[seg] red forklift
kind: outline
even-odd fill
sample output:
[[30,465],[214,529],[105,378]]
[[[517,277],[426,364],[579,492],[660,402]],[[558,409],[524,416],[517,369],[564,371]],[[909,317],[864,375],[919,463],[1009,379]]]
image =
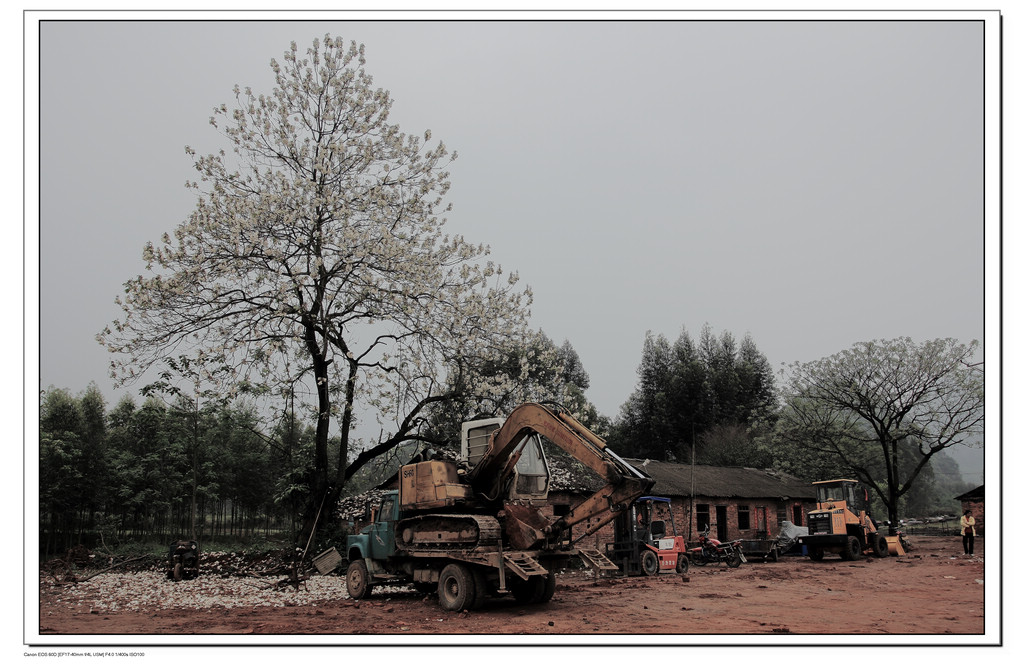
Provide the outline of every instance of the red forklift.
[[[645,496],[635,500],[627,510],[617,516],[614,523],[614,542],[605,544],[606,554],[626,576],[652,576],[663,572],[688,573],[689,561],[685,546],[685,539],[677,532],[669,497]],[[671,526],[671,534],[666,531],[665,513]]]

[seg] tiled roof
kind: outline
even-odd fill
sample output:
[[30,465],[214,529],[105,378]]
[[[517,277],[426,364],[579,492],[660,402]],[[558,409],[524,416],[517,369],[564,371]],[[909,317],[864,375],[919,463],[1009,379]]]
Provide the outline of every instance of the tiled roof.
[[[814,500],[815,494],[812,485],[791,475],[779,472],[742,467],[725,467],[697,465],[692,466],[653,460],[627,459],[630,464],[643,470],[656,480],[651,492],[656,495],[679,496],[691,496],[691,476],[694,495],[699,496],[723,498],[778,498],[785,497]],[[598,476],[581,464],[564,464],[561,460],[549,459],[552,491],[575,492],[595,491],[604,484]]]
[[774,471],[740,467],[727,467],[679,464],[649,460],[628,460],[635,465],[643,469],[657,481],[651,491],[655,495],[688,496],[692,493],[696,496],[724,498],[775,498],[788,497],[814,500],[815,495],[813,487],[808,483],[788,474]]
[[981,485],[965,493],[955,497],[955,500],[965,501],[963,500],[984,501],[984,485]]

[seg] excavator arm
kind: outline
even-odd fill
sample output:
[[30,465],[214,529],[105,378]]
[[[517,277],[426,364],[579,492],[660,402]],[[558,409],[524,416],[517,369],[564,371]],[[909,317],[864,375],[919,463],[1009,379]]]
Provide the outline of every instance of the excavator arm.
[[498,499],[513,472],[520,453],[520,443],[534,433],[539,434],[589,467],[605,480],[606,485],[565,515],[552,522],[542,519],[527,507],[506,505],[504,511],[507,520],[516,526],[508,531],[517,535],[515,539],[519,548],[528,549],[540,541],[557,541],[562,533],[573,525],[590,520],[589,528],[578,539],[595,532],[627,508],[634,499],[647,493],[654,482],[646,473],[632,466],[608,448],[603,440],[566,412],[551,409],[537,403],[526,403],[513,410],[502,426],[491,434],[484,455],[466,477],[477,493],[491,500]]

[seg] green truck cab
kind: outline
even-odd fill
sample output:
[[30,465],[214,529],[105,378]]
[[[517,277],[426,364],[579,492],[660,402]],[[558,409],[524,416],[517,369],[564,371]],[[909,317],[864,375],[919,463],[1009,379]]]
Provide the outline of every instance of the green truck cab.
[[397,491],[389,491],[382,497],[378,506],[370,511],[371,523],[360,530],[358,534],[348,536],[346,540],[346,550],[350,561],[361,559],[379,560],[388,558],[394,555],[396,551],[395,534],[395,525],[400,518]]

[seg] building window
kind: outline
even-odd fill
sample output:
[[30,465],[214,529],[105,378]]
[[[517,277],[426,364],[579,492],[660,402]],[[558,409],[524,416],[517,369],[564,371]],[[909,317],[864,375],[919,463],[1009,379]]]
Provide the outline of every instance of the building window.
[[738,517],[738,529],[743,530],[750,530],[750,509],[748,505],[737,505]]
[[709,504],[696,504],[696,511],[697,527],[698,531],[703,531],[710,523],[710,508]]

